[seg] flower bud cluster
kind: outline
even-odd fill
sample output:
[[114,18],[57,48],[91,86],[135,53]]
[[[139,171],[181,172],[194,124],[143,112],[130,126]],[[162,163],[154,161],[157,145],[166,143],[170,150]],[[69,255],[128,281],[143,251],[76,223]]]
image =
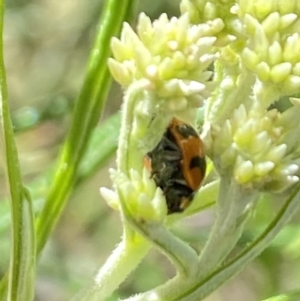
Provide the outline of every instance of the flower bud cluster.
[[207,25],[222,21],[224,25],[220,30],[214,32],[214,34],[217,38],[215,45],[221,47],[228,45],[231,42],[235,40],[235,32],[232,28],[237,26],[238,22],[237,17],[235,14],[230,13],[230,9],[235,5],[236,1],[232,0],[225,0],[221,1],[217,0],[182,0],[180,6],[182,13],[188,13],[190,19],[193,24],[205,23]]
[[111,180],[115,185],[116,191],[108,189],[104,187],[100,188],[100,193],[109,206],[116,210],[120,210],[119,206],[121,205],[127,209],[124,210],[128,212],[133,216],[141,221],[161,222],[167,214],[167,207],[164,195],[161,189],[155,185],[154,181],[150,177],[149,172],[144,168],[142,176],[135,170],[131,169],[128,176],[111,168],[110,172]]
[[251,1],[241,0],[234,10],[239,17],[243,25],[244,34],[247,36],[247,42],[241,53],[242,63],[249,69],[256,74],[262,82],[269,82],[275,84],[280,84],[280,90],[284,90],[286,95],[297,93],[300,88],[300,8],[299,0],[281,1],[277,0],[269,1]]
[[300,109],[300,101],[293,98],[293,105],[281,114],[277,109],[267,110],[257,101],[253,101],[249,108],[242,104],[234,112],[232,118],[226,121],[223,126],[212,125],[211,133],[213,141],[210,155],[213,157],[217,167],[220,171],[232,174],[237,182],[249,188],[272,191],[279,191],[300,180],[297,175],[298,167],[295,156],[291,156],[299,149],[300,136],[299,134],[300,128],[299,119]]
[[152,23],[145,14],[141,14],[137,26],[137,33],[135,33],[129,25],[125,22],[120,39],[112,38],[111,46],[114,58],[109,60],[109,67],[112,75],[123,87],[127,88],[136,81],[143,81],[145,89],[155,92],[158,99],[166,101],[168,109],[175,112],[181,111],[187,108],[193,108],[201,106],[204,99],[211,93],[213,86],[211,80],[212,72],[205,69],[212,63],[215,57],[213,51],[213,46],[216,40],[213,35],[215,31],[221,30],[224,23],[220,20],[209,25],[204,24],[198,25],[191,25],[187,13],[178,18],[173,17],[169,20],[166,14],[162,14],[159,18]]
[[[213,21],[219,18],[224,22],[223,30],[215,34],[219,40],[221,35],[231,37],[228,41],[233,41],[234,37],[238,37],[240,41],[234,43],[234,48],[237,53],[241,52],[241,59],[243,64],[250,70],[257,75],[261,81],[276,84],[282,84],[280,89],[286,91],[285,95],[297,93],[300,87],[300,2],[296,0],[287,1],[275,0],[264,1],[260,0],[252,1],[245,0],[235,1],[228,0],[222,2],[215,0],[206,1],[202,0],[198,1],[194,0],[182,0],[181,7],[182,12],[187,12],[194,23]],[[218,43],[218,46],[222,46],[227,45]]]

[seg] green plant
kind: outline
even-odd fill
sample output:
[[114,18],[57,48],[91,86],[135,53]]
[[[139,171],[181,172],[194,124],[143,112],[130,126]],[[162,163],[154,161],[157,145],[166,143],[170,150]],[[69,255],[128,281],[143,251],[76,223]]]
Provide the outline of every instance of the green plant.
[[[111,75],[125,88],[117,153],[117,168],[109,170],[114,189],[101,188],[101,194],[110,206],[120,213],[123,227],[122,239],[93,280],[92,284],[75,296],[74,300],[106,300],[138,265],[152,247],[158,248],[176,268],[176,277],[151,290],[131,297],[126,300],[202,300],[229,279],[236,275],[251,261],[269,246],[299,208],[299,124],[300,103],[297,95],[300,91],[300,7],[297,1],[216,1],[181,0],[181,17],[169,19],[165,13],[152,23],[144,13],[139,16],[136,34],[128,24],[124,23],[120,39],[112,38],[111,45],[114,58],[108,61]],[[105,63],[109,55],[108,42],[112,35],[117,35],[122,21],[130,14],[132,2],[109,0],[103,14],[103,25],[97,37],[83,86],[76,105],[69,134],[64,144],[48,195],[35,227],[30,198],[22,183],[8,110],[4,68],[2,68],[2,139],[11,196],[14,246],[9,277],[2,280],[0,292],[3,300],[8,287],[8,300],[32,300],[35,260],[43,248],[65,205],[67,197],[80,174],[80,163],[83,159],[92,130],[103,108],[110,81]],[[174,116],[195,126],[202,124],[201,134],[209,161],[206,183],[197,192],[191,205],[182,213],[168,215],[164,194],[155,184],[144,164],[144,156],[157,145],[170,121]],[[171,229],[179,221],[215,205],[216,217],[207,241],[200,252],[174,234]],[[247,222],[268,198],[270,202],[281,197],[281,205],[275,216],[265,218],[256,237],[241,249],[236,248],[243,234]],[[296,300],[300,292],[292,292],[269,300]],[[275,106],[285,97],[289,106],[281,111]],[[111,148],[100,156],[102,161],[115,150],[112,143]]]

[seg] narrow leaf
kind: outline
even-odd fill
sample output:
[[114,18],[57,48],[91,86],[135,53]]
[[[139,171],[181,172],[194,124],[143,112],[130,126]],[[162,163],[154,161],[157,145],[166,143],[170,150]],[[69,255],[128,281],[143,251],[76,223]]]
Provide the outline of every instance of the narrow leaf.
[[8,293],[7,300],[14,301],[28,301],[33,300],[34,294],[35,264],[36,247],[35,242],[34,220],[31,201],[29,194],[23,186],[17,151],[14,139],[13,129],[9,113],[5,70],[3,58],[3,38],[2,40],[3,27],[4,5],[3,0],[0,3],[0,93],[0,145],[1,157],[5,172],[7,175],[7,181],[10,194],[11,206],[12,234],[12,245],[8,284]]

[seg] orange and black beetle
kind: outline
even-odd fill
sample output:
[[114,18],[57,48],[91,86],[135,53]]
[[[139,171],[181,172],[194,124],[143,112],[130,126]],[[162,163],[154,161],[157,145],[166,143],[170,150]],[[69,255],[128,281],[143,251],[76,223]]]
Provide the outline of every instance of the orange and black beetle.
[[200,186],[205,174],[206,168],[206,164],[204,152],[204,145],[198,134],[192,126],[177,119],[173,118],[156,147],[145,156],[145,165],[151,172],[151,176],[154,180],[156,185],[162,189],[166,198],[168,209],[168,214],[178,212],[182,212],[189,204],[192,200],[195,192]]

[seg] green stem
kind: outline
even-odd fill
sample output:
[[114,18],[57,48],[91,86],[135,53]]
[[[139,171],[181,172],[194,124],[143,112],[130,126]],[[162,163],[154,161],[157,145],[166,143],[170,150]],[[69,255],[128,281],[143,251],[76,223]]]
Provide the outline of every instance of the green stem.
[[129,0],[120,1],[116,0],[108,0],[102,15],[101,21],[98,26],[99,30],[89,61],[87,73],[78,99],[76,105],[69,134],[63,146],[58,166],[44,207],[37,221],[37,247],[38,253],[42,250],[51,232],[62,212],[66,204],[67,198],[71,190],[76,179],[78,166],[86,149],[92,130],[96,123],[104,107],[105,101],[110,84],[110,79],[106,62],[110,53],[108,45],[112,36],[118,34],[122,23],[124,19],[129,13],[131,9],[133,1]]
[[[66,204],[67,199],[72,189],[77,177],[78,168],[85,151],[93,128],[96,124],[103,109],[105,104],[105,100],[110,86],[110,78],[106,62],[110,53],[109,46],[110,38],[119,33],[123,20],[127,18],[131,13],[134,1],[130,0],[118,1],[120,0],[108,0],[102,14],[101,20],[98,26],[98,31],[95,43],[90,55],[86,76],[76,104],[70,130],[61,152],[59,162],[45,204],[37,221],[37,253],[39,254],[43,248],[50,234],[61,214]],[[0,300],[4,299],[3,295],[6,291],[7,279],[5,275],[0,284]]]
[[[300,205],[300,183],[295,188],[290,197],[287,199],[279,212],[262,234],[237,256],[215,271],[204,279],[202,277],[198,277],[188,282],[183,282],[180,278],[176,277],[165,284],[153,290],[136,296],[130,299],[130,301],[138,301],[147,300],[152,296],[159,296],[159,298],[154,301],[162,300],[175,301],[198,301],[203,299],[227,281],[237,274],[251,261],[255,258],[266,248],[267,248],[275,237],[299,209]],[[177,290],[179,286],[181,290]]]
[[190,277],[196,274],[198,266],[197,265],[197,255],[196,251],[185,242],[184,242],[177,237],[172,234],[164,225],[160,224],[150,224],[146,222],[139,223],[127,217],[127,221],[139,232],[147,239],[157,246],[167,257],[174,265],[178,271],[180,275],[183,275],[185,277]]
[[[211,123],[223,124],[232,114],[233,110],[234,110],[241,104],[246,102],[244,101],[249,99],[249,95],[251,95],[255,78],[251,73],[245,69],[241,71],[239,65],[239,64],[224,67],[224,65],[217,61],[215,67],[215,79],[214,81],[218,83],[218,87],[213,94],[208,100],[207,104],[205,107],[205,119]],[[221,84],[226,77],[230,78],[235,82],[235,86],[230,89],[224,89]]]
[[[90,140],[88,149],[80,165],[78,172],[78,177],[76,183],[76,189],[97,170],[100,168],[115,151],[117,146],[116,143],[117,142],[120,125],[120,115],[117,113],[107,119],[101,126],[94,129],[92,138]],[[39,208],[43,207],[43,195],[47,187],[51,182],[52,171],[48,170],[40,177],[32,182],[29,186],[33,200],[35,213],[37,213]],[[0,232],[6,232],[10,225],[9,208],[9,204],[5,204],[10,200],[2,200],[0,211],[1,220],[0,221]],[[7,288],[8,274],[1,280],[0,287],[0,301],[4,300],[4,295],[6,294]],[[98,149],[98,145],[105,145],[105,148]],[[75,189],[73,193],[77,193]]]
[[210,294],[218,287],[227,281],[242,270],[247,264],[255,258],[265,249],[266,249],[275,237],[283,228],[292,217],[299,209],[300,205],[300,183],[295,188],[290,197],[287,199],[279,212],[266,229],[257,239],[237,256],[196,285],[188,294],[188,298],[182,298],[182,296],[173,300],[175,301],[200,300]]
[[[8,185],[10,194],[11,202],[12,238],[12,253],[10,262],[8,290],[7,300],[14,301],[28,301],[33,300],[34,292],[35,266],[36,247],[35,242],[34,219],[31,200],[29,195],[23,186],[16,145],[15,145],[13,129],[9,113],[6,79],[3,56],[3,40],[2,36],[3,30],[4,6],[3,0],[0,0],[0,99],[0,115],[1,129],[0,145],[4,151],[2,157],[6,159],[5,167],[8,177]],[[1,291],[5,293],[6,289]]]
[[104,300],[112,294],[126,278],[137,266],[144,257],[145,257],[149,250],[151,245],[141,236],[135,234],[135,239],[128,239],[124,237],[120,244],[116,248],[96,275],[92,284],[87,288],[78,294],[72,301],[91,301]]
[[121,123],[121,128],[118,146],[117,157],[117,164],[119,171],[123,172],[124,174],[129,175],[129,169],[133,168],[141,173],[143,166],[143,158],[139,147],[140,141],[135,134],[137,131],[141,132],[145,132],[142,128],[142,123],[137,123],[139,124],[138,128],[134,126],[137,124],[134,119],[135,119],[135,106],[137,102],[141,102],[142,100],[143,91],[142,82],[137,82],[128,88],[124,97],[123,106],[123,111]]
[[207,275],[211,273],[216,269],[232,250],[240,237],[249,212],[252,204],[251,202],[256,195],[250,192],[244,190],[230,178],[221,177],[219,197],[217,204],[217,218],[214,224],[209,238],[199,258],[200,272],[199,276],[205,277]]

